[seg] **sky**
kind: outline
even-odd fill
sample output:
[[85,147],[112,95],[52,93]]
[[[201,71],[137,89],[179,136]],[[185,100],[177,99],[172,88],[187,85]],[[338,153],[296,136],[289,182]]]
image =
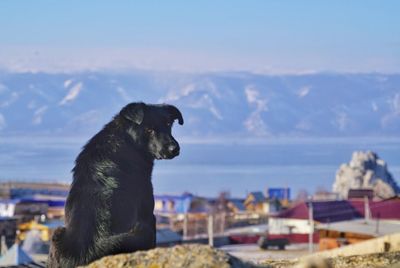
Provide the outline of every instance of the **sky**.
[[348,72],[373,72],[400,73],[400,1],[345,0],[329,1],[308,0],[296,1],[249,0],[245,1],[220,0],[184,1],[173,0],[165,1],[133,1],[75,0],[61,1],[39,0],[0,0],[0,68],[15,70],[41,70],[66,71],[88,69],[117,69],[134,68],[191,71],[240,70],[267,73],[299,73],[325,71]]

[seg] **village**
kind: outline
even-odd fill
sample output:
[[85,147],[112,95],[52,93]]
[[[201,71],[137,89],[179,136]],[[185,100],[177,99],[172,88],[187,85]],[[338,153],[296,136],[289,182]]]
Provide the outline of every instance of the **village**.
[[[228,193],[222,193],[217,197],[211,198],[185,193],[178,195],[155,195],[155,213],[157,221],[157,247],[163,247],[186,243],[200,243],[213,245],[240,257],[254,260],[265,257],[267,252],[273,258],[293,258],[306,254],[339,248],[376,238],[391,236],[400,233],[400,196],[383,199],[378,197],[372,189],[350,189],[346,199],[341,198],[336,194],[329,192],[318,192],[304,200],[292,199],[291,189],[283,187],[251,192],[241,198],[231,198]],[[13,255],[15,265],[30,263],[45,263],[49,248],[49,241],[54,230],[64,224],[64,207],[69,189],[69,185],[54,183],[5,182],[0,184],[0,219],[1,251],[0,266]],[[395,244],[386,243],[383,251],[393,251],[399,241]],[[257,248],[257,253],[253,255],[246,253],[246,247],[252,249]],[[238,246],[244,247],[238,251]]]

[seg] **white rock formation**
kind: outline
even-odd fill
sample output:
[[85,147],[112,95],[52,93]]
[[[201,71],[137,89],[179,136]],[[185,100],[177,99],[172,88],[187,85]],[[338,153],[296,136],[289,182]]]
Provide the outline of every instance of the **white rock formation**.
[[349,189],[374,189],[374,195],[380,198],[390,198],[400,193],[400,189],[392,176],[387,169],[387,163],[378,157],[376,153],[369,151],[365,152],[359,151],[353,153],[350,163],[346,164],[342,164],[336,174],[336,178],[333,187],[333,192],[338,193],[340,197],[347,198]]

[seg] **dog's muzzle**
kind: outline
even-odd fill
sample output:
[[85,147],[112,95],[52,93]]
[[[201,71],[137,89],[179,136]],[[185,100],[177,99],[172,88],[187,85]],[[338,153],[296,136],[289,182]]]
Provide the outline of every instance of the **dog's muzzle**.
[[166,147],[161,154],[162,158],[165,159],[171,159],[179,155],[180,151],[180,148],[178,144],[176,143],[172,143],[167,146]]

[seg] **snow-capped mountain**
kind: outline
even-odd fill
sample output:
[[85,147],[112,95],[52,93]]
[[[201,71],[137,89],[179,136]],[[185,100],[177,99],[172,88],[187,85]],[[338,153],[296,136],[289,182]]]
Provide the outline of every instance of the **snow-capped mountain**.
[[229,137],[306,136],[319,137],[360,136],[400,136],[400,75],[366,74],[331,74],[325,73],[301,75],[261,75],[246,73],[218,73],[190,74],[142,71],[135,71],[127,73],[101,72],[89,72],[62,74],[0,72],[0,135],[46,134],[68,136],[93,134],[127,103],[134,101],[142,101],[152,103],[164,102],[174,104],[184,113],[185,126],[175,129],[182,135],[189,137]]

